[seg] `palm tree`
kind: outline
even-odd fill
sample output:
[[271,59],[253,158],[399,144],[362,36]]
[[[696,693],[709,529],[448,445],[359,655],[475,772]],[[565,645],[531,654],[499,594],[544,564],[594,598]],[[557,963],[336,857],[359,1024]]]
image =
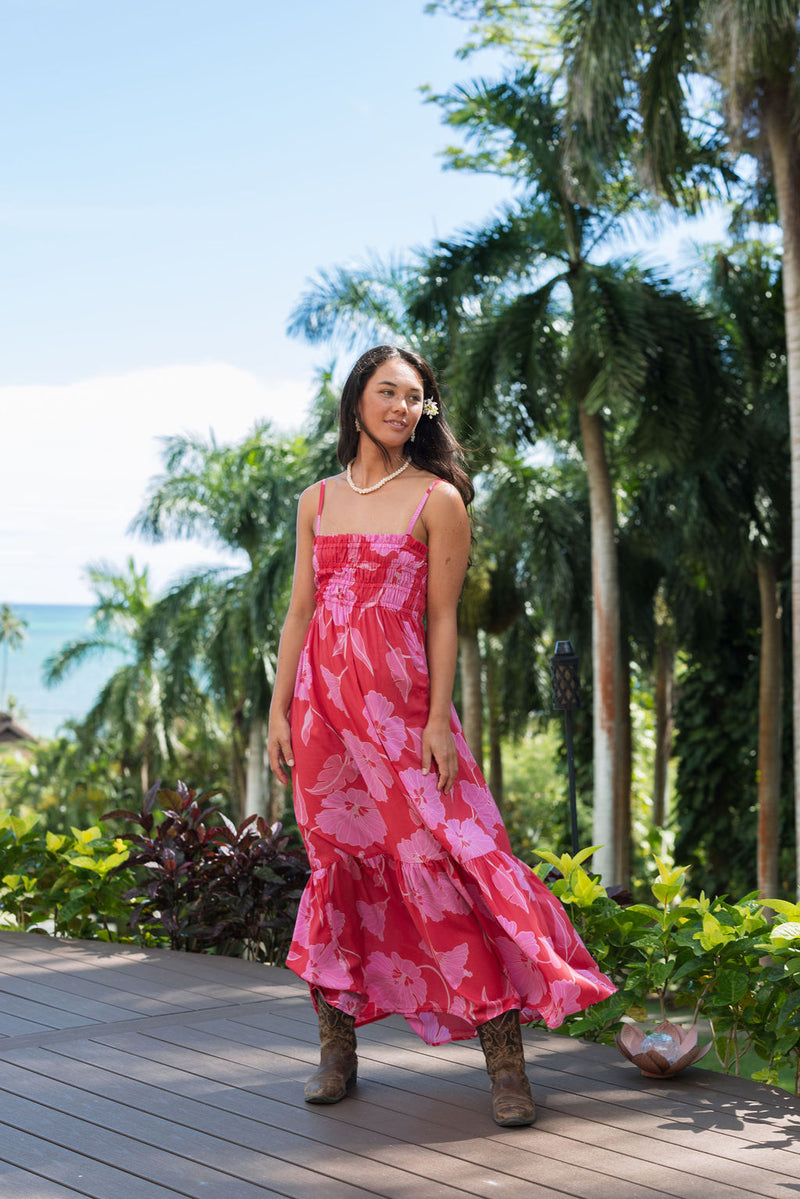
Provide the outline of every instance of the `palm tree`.
[[[178,582],[154,609],[149,636],[165,655],[174,689],[191,688],[193,678],[203,683],[223,705],[232,722],[234,778],[244,814],[274,812],[283,799],[276,782],[268,777],[266,758],[266,723],[283,607],[288,595],[294,558],[295,514],[298,493],[328,466],[332,450],[330,384],[323,376],[315,410],[317,429],[313,444],[301,437],[275,435],[267,424],[258,424],[250,435],[235,445],[223,446],[194,437],[168,438],[164,452],[165,472],[151,483],[150,493],[133,527],[155,541],[184,536],[201,536],[242,554],[247,569],[200,571]],[[246,750],[238,744],[243,734]]]
[[[761,200],[773,194],[783,240],[782,283],[786,340],[791,454],[793,709],[794,761],[800,764],[800,123],[797,118],[798,79],[800,75],[800,0],[633,0],[622,9],[614,0],[574,0],[556,5],[555,29],[562,42],[561,64],[570,114],[583,121],[599,147],[606,143],[605,130],[621,124],[638,131],[640,160],[652,188],[672,202],[680,201],[684,181],[698,162],[695,130],[713,126],[712,142],[725,145],[732,158],[744,153],[757,161],[756,188]],[[796,842],[800,846],[800,769],[794,769]],[[718,106],[699,111],[698,96],[709,95],[709,80],[722,99]]]
[[[716,317],[729,385],[714,415],[715,436],[683,459],[673,471],[645,474],[629,491],[632,499],[626,523],[624,548],[642,562],[649,562],[650,591],[637,602],[640,641],[657,660],[657,746],[654,821],[661,824],[670,718],[666,701],[677,647],[691,668],[717,658],[718,627],[729,605],[760,605],[760,683],[758,689],[758,887],[765,894],[779,894],[779,810],[782,752],[782,584],[788,564],[789,467],[785,402],[786,386],[779,262],[768,248],[753,244],[716,252],[710,262],[703,296]],[[726,692],[726,680],[713,677],[708,688],[718,696]],[[651,612],[651,630],[644,628],[640,614]]]
[[2,673],[2,681],[0,685],[0,706],[4,706],[7,701],[6,691],[9,653],[21,647],[24,640],[28,622],[23,618],[16,614],[10,606],[3,603],[0,607],[0,642],[3,648]]
[[583,182],[570,173],[566,152],[572,135],[559,104],[533,70],[499,84],[476,83],[439,98],[451,122],[478,145],[475,155],[459,154],[458,165],[478,170],[500,169],[513,174],[527,190],[522,200],[490,224],[456,242],[440,243],[430,256],[413,315],[431,324],[452,322],[490,287],[492,297],[461,355],[462,402],[476,412],[486,408],[516,409],[536,432],[580,444],[589,487],[593,593],[594,841],[604,847],[594,864],[609,882],[625,875],[624,831],[618,817],[620,789],[627,790],[620,766],[624,749],[619,739],[622,720],[620,611],[614,461],[624,449],[662,461],[679,453],[704,419],[696,403],[697,392],[713,393],[719,386],[714,341],[708,324],[694,306],[660,280],[632,266],[598,262],[599,249],[640,201],[637,188],[626,172],[623,144],[615,172],[586,172]]
[[789,553],[789,458],[784,449],[787,443],[786,366],[780,265],[771,250],[755,242],[715,256],[710,273],[710,298],[719,311],[738,380],[741,409],[741,425],[748,451],[744,456],[739,446],[732,447],[730,477],[739,483],[729,491],[740,494],[741,561],[757,579],[760,603],[761,627],[758,758],[758,824],[757,853],[759,890],[764,897],[779,894],[779,819],[783,749],[783,653],[781,584]]
[[86,661],[99,656],[110,655],[126,659],[113,672],[80,725],[80,739],[87,743],[95,739],[103,728],[113,730],[115,742],[119,745],[124,771],[138,771],[143,795],[166,763],[173,760],[173,715],[165,701],[167,690],[166,680],[157,658],[144,644],[144,632],[155,601],[149,586],[147,567],[137,571],[133,558],[129,558],[125,570],[121,571],[102,563],[88,567],[87,575],[96,599],[90,620],[93,630],[90,635],[70,641],[46,661],[43,668],[46,685],[53,686]]

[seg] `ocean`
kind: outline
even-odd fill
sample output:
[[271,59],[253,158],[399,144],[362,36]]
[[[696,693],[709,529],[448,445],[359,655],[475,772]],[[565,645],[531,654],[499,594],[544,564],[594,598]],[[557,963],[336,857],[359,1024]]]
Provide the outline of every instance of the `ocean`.
[[[12,611],[29,623],[20,649],[9,651],[6,692],[15,702],[16,719],[38,737],[51,738],[66,719],[81,719],[89,710],[106,681],[123,660],[120,654],[112,651],[76,666],[62,682],[51,688],[46,687],[42,678],[42,668],[45,660],[69,641],[87,636],[90,632],[89,619],[92,610],[90,606],[42,604],[11,604]],[[2,657],[6,647],[0,644],[0,683],[2,678]],[[0,707],[5,708],[5,694],[0,699]]]

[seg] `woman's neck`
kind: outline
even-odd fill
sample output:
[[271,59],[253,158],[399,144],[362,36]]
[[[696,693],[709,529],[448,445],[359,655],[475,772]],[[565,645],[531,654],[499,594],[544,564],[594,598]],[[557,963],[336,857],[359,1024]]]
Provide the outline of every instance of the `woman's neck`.
[[367,439],[362,438],[351,467],[352,476],[359,486],[370,486],[401,468],[408,461],[400,448],[394,453],[388,450],[388,461],[374,444]]

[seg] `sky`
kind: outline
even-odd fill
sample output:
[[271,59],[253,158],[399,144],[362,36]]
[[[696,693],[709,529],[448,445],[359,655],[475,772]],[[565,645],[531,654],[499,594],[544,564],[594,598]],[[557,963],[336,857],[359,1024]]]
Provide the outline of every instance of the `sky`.
[[317,370],[331,363],[331,350],[287,337],[287,319],[308,281],[327,268],[395,255],[480,223],[512,194],[506,180],[444,171],[439,154],[450,139],[435,106],[422,102],[421,84],[441,90],[496,67],[491,61],[455,59],[467,29],[454,18],[425,14],[423,0],[102,0],[0,0],[0,603],[90,603],[92,596],[83,572],[88,563],[148,563],[154,588],[163,588],[186,567],[224,560],[225,555],[197,543],[151,546],[128,531],[158,470],[163,437],[188,431],[235,441],[265,416],[282,428],[301,428]]

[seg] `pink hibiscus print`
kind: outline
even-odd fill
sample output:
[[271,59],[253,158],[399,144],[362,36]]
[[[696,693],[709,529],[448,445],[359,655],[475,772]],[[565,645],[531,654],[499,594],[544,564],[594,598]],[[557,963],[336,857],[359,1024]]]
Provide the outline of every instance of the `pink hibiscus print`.
[[299,905],[293,935],[293,943],[304,948],[309,947],[312,918],[312,904],[309,891],[305,891]]
[[454,856],[466,860],[492,852],[495,848],[494,842],[475,820],[448,820],[444,826],[444,834]]
[[448,914],[467,914],[472,910],[471,905],[458,890],[451,879],[444,872],[423,868],[413,871],[408,881],[409,894],[413,901],[430,921],[439,922]]
[[529,1007],[538,1008],[546,990],[542,974],[535,966],[530,957],[515,941],[508,937],[498,935],[495,939],[495,945],[515,989]]
[[394,706],[379,691],[371,691],[365,695],[363,712],[374,734],[383,744],[386,753],[393,759],[398,758],[405,745],[405,723],[402,717],[394,716]]
[[347,990],[351,988],[352,982],[349,972],[344,964],[340,960],[334,945],[328,943],[309,945],[307,957],[307,963],[302,976],[310,983],[320,983],[323,987],[335,990]]
[[490,792],[484,787],[466,781],[461,784],[460,793],[462,798],[472,809],[477,819],[487,827],[502,827],[503,823],[499,812]]
[[301,827],[307,823],[307,808],[305,800],[299,784],[295,777],[294,784],[294,803],[297,819]]
[[423,639],[423,629],[420,623],[415,624],[404,619],[401,623],[401,632],[411,661],[417,669],[427,673],[427,664]]
[[404,863],[421,863],[444,858],[444,853],[440,845],[428,830],[424,828],[418,828],[411,836],[398,842],[396,848],[398,855]]
[[381,842],[387,830],[386,822],[376,809],[374,800],[368,792],[352,788],[346,791],[335,792],[323,798],[317,821],[321,830],[335,840],[348,846],[363,848]]
[[354,571],[352,567],[342,567],[324,588],[324,602],[335,624],[340,625],[345,625],[355,604],[356,594],[352,587],[354,579]]
[[543,894],[537,890],[537,897],[541,903],[543,925],[547,932],[555,952],[561,957],[569,959],[575,950],[583,949],[583,944],[570,921],[559,900],[545,888]]
[[460,723],[458,723],[454,734],[454,740],[458,754],[460,760],[474,761],[461,728]]
[[306,711],[301,730],[301,739],[304,745],[308,745],[310,739],[313,726],[313,709],[309,706]]
[[414,1028],[428,1045],[436,1045],[450,1039],[450,1033],[433,1012],[424,1011],[417,1014],[414,1020]]
[[404,958],[398,953],[393,951],[390,955],[377,951],[368,956],[365,967],[365,979],[368,990],[377,1007],[400,1012],[407,1010],[416,1011],[424,1002],[427,995],[427,988],[420,969],[414,962]]
[[466,964],[469,954],[469,949],[467,943],[463,943],[438,955],[438,959],[440,970],[451,987],[458,988],[465,977],[472,977],[472,973],[466,969]]
[[400,772],[399,776],[410,801],[428,827],[434,827],[444,823],[446,814],[441,794],[437,789],[437,782],[435,774],[423,775],[420,768],[409,768]]
[[390,677],[402,695],[404,701],[407,701],[411,689],[412,681],[405,664],[405,656],[393,647],[386,655],[386,662],[389,669]]
[[379,748],[371,743],[362,741],[350,730],[345,729],[340,733],[348,751],[364,781],[371,789],[377,800],[384,802],[387,798],[386,787],[392,783],[392,775]]
[[400,551],[396,556],[386,579],[385,592],[391,592],[391,605],[401,606],[406,602],[414,586],[421,563],[417,557],[408,551]]
[[377,903],[371,904],[361,900],[356,900],[356,908],[363,927],[369,932],[378,938],[382,938],[384,933],[388,900]]
[[296,677],[294,696],[296,700],[308,701],[310,697],[310,687],[312,675],[307,646],[303,648]]
[[518,946],[525,955],[533,962],[557,962],[559,966],[561,961],[554,956],[549,938],[537,936],[534,931],[522,930],[517,933],[515,938]]
[[357,777],[358,772],[351,759],[344,755],[335,754],[328,757],[323,764],[319,772],[316,785],[307,789],[313,794],[326,794],[337,789],[345,787]]
[[327,695],[337,709],[344,710],[345,706],[342,699],[341,690],[341,683],[344,672],[338,675],[328,669],[322,664],[320,664],[320,670],[323,678],[327,686]]
[[516,875],[514,869],[510,865],[506,868],[498,867],[491,871],[492,884],[498,894],[510,903],[526,911],[530,909],[533,902],[530,889],[524,886]]
[[376,536],[370,547],[375,554],[384,557],[396,551],[398,538],[403,536],[403,534],[383,534],[385,535]]
[[334,908],[331,902],[325,903],[325,925],[331,937],[334,942],[338,941],[346,925],[346,918],[344,913]]
[[542,1008],[542,1014],[548,1027],[557,1027],[567,1015],[582,1010],[581,989],[578,984],[567,979],[554,980],[549,987],[551,1003]]

